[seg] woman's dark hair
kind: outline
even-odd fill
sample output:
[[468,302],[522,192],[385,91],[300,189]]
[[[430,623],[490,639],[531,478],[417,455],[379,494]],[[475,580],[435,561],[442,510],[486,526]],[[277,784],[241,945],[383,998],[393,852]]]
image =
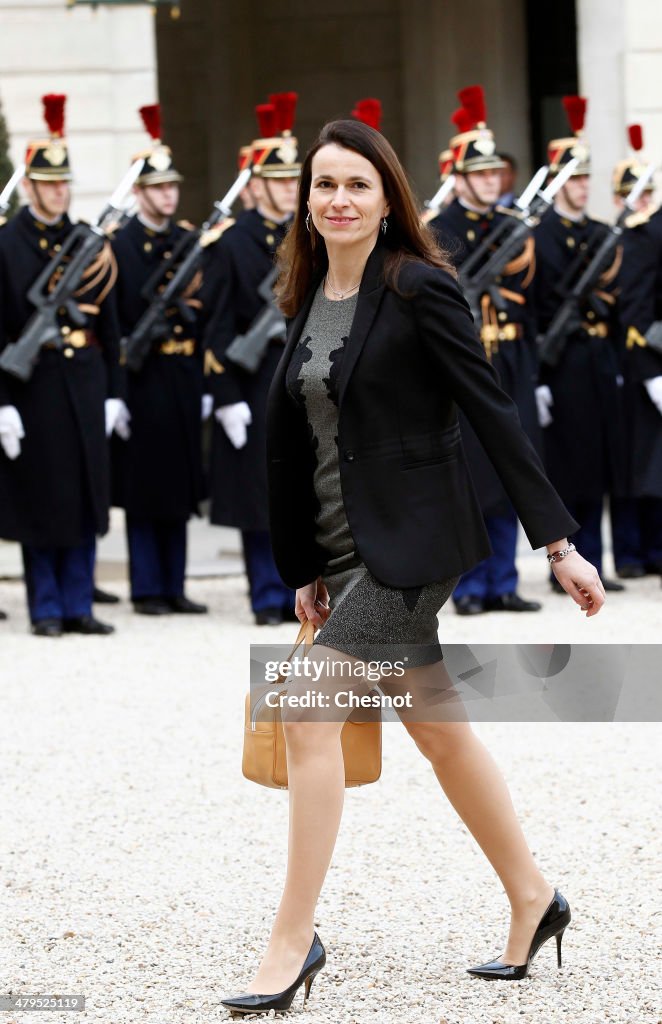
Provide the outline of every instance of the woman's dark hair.
[[392,146],[380,132],[357,120],[343,119],[327,123],[303,161],[300,179],[296,212],[287,235],[277,252],[280,273],[277,289],[280,308],[289,318],[299,311],[317,273],[326,270],[328,263],[325,243],[311,221],[309,231],[306,227],[307,205],[311,186],[313,157],[324,145],[334,144],[353,151],[366,158],[380,174],[386,199],[390,206],[387,231],[378,241],[388,250],[383,264],[386,284],[398,293],[398,274],[406,260],[418,260],[456,274],[451,261],[438,245],[430,229],[421,222],[419,209],[404,169]]

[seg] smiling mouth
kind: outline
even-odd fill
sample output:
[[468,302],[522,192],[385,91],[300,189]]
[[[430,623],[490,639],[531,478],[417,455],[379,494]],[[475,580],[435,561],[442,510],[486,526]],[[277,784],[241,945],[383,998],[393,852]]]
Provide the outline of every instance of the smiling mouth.
[[352,223],[358,218],[346,217],[327,217],[326,219],[332,223],[339,224],[345,224]]

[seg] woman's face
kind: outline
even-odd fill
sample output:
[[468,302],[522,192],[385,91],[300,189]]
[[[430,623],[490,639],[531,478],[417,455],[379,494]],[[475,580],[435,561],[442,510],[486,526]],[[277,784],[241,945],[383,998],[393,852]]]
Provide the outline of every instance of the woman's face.
[[328,144],[320,148],[313,158],[311,184],[308,206],[314,226],[328,244],[347,246],[376,239],[382,218],[388,214],[390,208],[385,198],[381,176],[369,160],[355,152],[335,144]]

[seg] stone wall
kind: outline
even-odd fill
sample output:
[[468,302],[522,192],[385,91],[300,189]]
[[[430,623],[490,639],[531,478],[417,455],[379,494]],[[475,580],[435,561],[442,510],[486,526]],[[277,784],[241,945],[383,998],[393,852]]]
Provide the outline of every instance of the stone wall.
[[655,0],[577,0],[580,89],[589,99],[586,133],[592,147],[594,179],[592,186],[591,208],[597,215],[610,220],[615,216],[610,188],[611,175],[614,165],[627,154],[626,124],[641,123],[644,133],[646,158],[659,164],[662,158],[662,6]]
[[144,145],[145,138],[136,108],[156,100],[156,68],[154,15],[148,8],[134,7],[93,10],[87,7],[67,9],[64,0],[0,0],[0,90],[12,143],[12,157],[15,163],[22,161],[27,139],[45,132],[40,97],[46,92],[63,92],[69,96],[67,107],[67,132],[75,178],[73,212],[75,216],[94,217],[128,165],[131,155]]

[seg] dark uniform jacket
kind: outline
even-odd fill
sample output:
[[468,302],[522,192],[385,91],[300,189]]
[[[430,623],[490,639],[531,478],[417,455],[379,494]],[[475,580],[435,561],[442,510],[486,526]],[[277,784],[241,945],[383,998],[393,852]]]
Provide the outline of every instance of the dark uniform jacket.
[[[617,496],[624,494],[625,478],[622,396],[618,383],[619,369],[615,307],[616,276],[622,260],[622,250],[618,249],[611,265],[607,269],[593,295],[580,311],[582,326],[570,334],[557,366],[553,368],[541,363],[539,382],[549,386],[553,397],[551,412],[554,421],[543,430],[545,462],[551,480],[565,501],[597,500],[608,492]],[[575,223],[551,210],[535,231],[537,267],[534,283],[539,330],[543,335],[568,291],[576,281],[590,256],[606,232],[606,225],[586,217]]]
[[[535,270],[534,242],[530,239],[519,256],[512,260],[497,283],[506,308],[500,313],[487,295],[482,300],[482,322],[477,325],[484,348],[497,373],[501,385],[517,405],[522,424],[537,451],[542,452],[542,442],[535,399],[537,364],[535,349],[535,315],[532,307],[533,291],[531,284]],[[492,211],[482,215],[468,209],[456,199],[429,224],[459,269],[501,220],[509,215]],[[505,514],[510,507],[505,490],[475,433],[461,411],[460,425],[470,468],[484,514]]]
[[[83,542],[91,526],[99,536],[107,531],[109,502],[109,460],[105,428],[104,399],[121,395],[123,374],[119,365],[119,331],[112,287],[116,270],[113,255],[107,244],[91,268],[76,300],[87,318],[84,330],[69,323],[64,309],[59,317],[65,348],[42,350],[30,381],[24,383],[0,370],[0,405],[15,405],[26,429],[20,456],[10,461],[0,448],[0,536],[32,545],[70,546]],[[34,311],[26,293],[73,228],[67,216],[51,228],[37,221],[25,207],[0,230],[0,349],[17,339]]]
[[[378,242],[367,262],[338,377],[338,459],[344,506],[357,551],[371,573],[385,584],[397,587],[419,586],[462,574],[493,553],[464,455],[456,408],[461,407],[494,464],[534,549],[575,532],[579,528],[546,478],[540,461],[520,423],[516,407],[502,389],[478,339],[468,307],[455,281],[444,270],[413,261],[403,269],[399,283],[405,299],[386,286],[383,277],[384,245]],[[314,460],[305,413],[285,389],[286,368],[307,317],[319,281],[317,277],[299,314],[290,322],[286,349],[270,389],[268,403],[268,460],[271,537],[276,564],[285,584],[296,589],[320,576],[326,556],[315,540]]]
[[618,280],[620,290],[618,306],[620,330],[622,369],[625,380],[624,392],[629,494],[633,497],[662,497],[662,415],[650,398],[643,382],[662,374],[662,354],[646,343],[645,335],[653,322],[662,318],[662,216],[658,211],[651,219],[646,215],[633,215],[623,236],[623,261]]
[[[202,320],[204,315],[201,271],[192,283],[184,305],[193,317],[191,321],[175,306],[167,312],[167,328],[163,336],[155,339],[151,350],[139,372],[127,370],[128,405],[131,415],[131,438],[127,441],[113,437],[113,500],[135,518],[149,521],[186,519],[198,510],[198,504],[205,496],[201,448],[201,399],[203,388]],[[141,293],[147,282],[190,229],[172,222],[164,232],[156,232],[144,226],[136,216],[114,236],[113,248],[118,264],[117,301],[122,333],[128,336],[150,303]]]
[[283,321],[283,338],[270,341],[264,360],[255,374],[249,373],[226,360],[225,351],[237,334],[244,334],[266,303],[256,291],[272,269],[276,250],[284,237],[287,225],[277,225],[254,210],[243,212],[213,248],[214,271],[220,283],[216,307],[206,333],[208,378],[207,390],[213,393],[216,407],[246,400],[252,413],[246,445],[239,450],[233,447],[220,423],[214,421],[210,478],[212,523],[248,530],[268,530],[265,454],[266,438],[265,416],[267,392],[283,349],[285,326]]

